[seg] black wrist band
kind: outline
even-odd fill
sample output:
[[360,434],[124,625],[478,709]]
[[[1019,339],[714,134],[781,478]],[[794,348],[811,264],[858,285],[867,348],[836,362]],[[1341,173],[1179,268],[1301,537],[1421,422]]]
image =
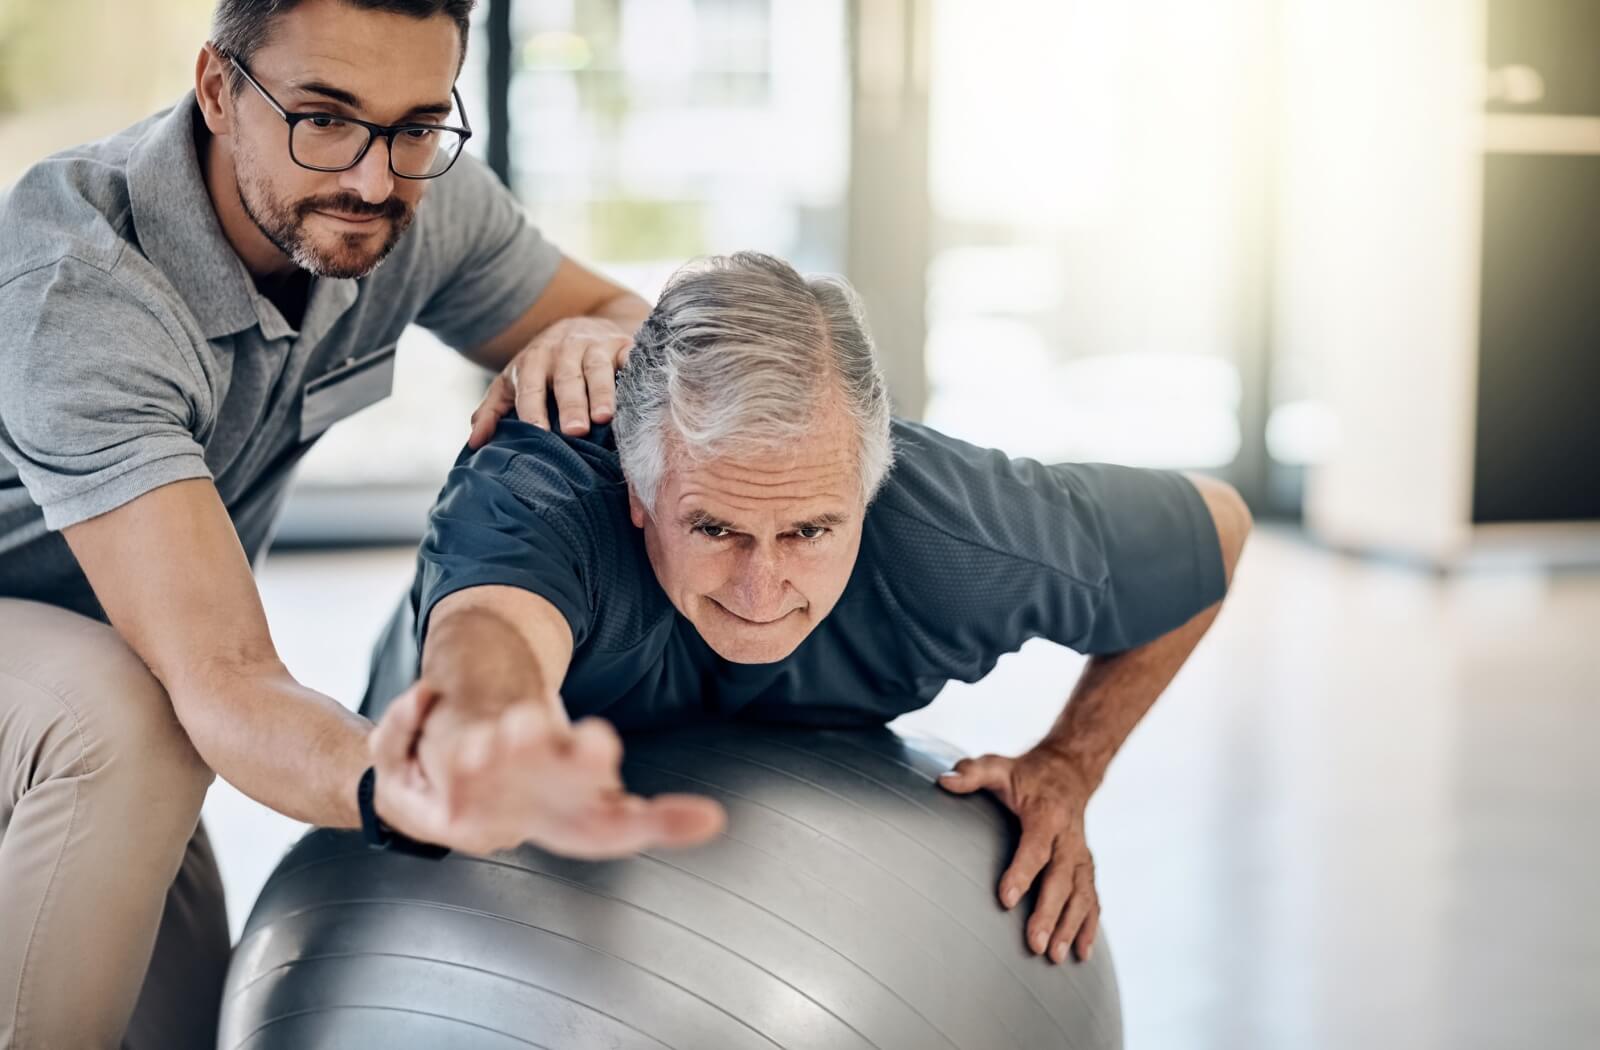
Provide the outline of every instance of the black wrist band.
[[449,852],[447,847],[416,841],[387,826],[376,813],[374,803],[376,780],[375,767],[369,767],[358,780],[357,799],[363,836],[370,847],[377,849],[386,849],[432,859],[441,858]]

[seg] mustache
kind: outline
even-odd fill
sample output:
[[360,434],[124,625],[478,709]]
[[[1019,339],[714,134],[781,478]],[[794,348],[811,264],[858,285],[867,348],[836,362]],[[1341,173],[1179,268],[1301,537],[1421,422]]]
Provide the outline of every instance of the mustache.
[[351,193],[326,197],[311,198],[300,201],[296,206],[297,219],[305,219],[312,211],[331,211],[358,217],[379,217],[397,221],[405,219],[410,213],[410,207],[398,198],[392,197],[380,203],[375,204],[367,202]]

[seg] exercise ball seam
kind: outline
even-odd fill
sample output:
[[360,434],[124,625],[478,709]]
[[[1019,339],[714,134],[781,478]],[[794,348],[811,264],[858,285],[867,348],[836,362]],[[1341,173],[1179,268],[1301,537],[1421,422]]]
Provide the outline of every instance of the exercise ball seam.
[[[774,774],[785,777],[815,789],[829,795],[859,812],[864,814],[879,824],[891,829],[905,840],[914,844],[926,854],[936,859],[958,875],[961,879],[971,885],[980,892],[985,892],[980,884],[975,882],[960,868],[953,864],[942,854],[928,847],[921,841],[905,832],[847,795],[840,793],[815,782],[804,776],[780,768],[750,757],[727,751],[709,745],[692,742],[686,742],[685,747],[709,752],[730,760],[742,762],[768,771]],[[1013,969],[1003,957],[995,955],[1007,972],[1017,977],[1019,981],[1028,992],[1030,996],[1065,1036],[1065,1031],[1053,1013],[1033,991],[1032,987],[1023,979],[1021,973]],[[960,923],[958,919],[941,906],[939,910],[945,913],[950,919],[969,931],[979,943],[983,943],[971,929]],[[831,836],[807,823],[796,818],[790,818],[824,837],[838,841]],[[887,785],[883,785],[879,782],[857,770],[849,770],[880,786],[892,791]],[[921,809],[932,817],[943,822],[947,822],[944,818],[913,802]],[[1081,1002],[1088,1004],[1081,989],[1074,985],[1075,990]],[[869,858],[862,858],[880,869],[882,868]],[[898,792],[892,792],[899,797],[912,801]],[[799,751],[804,755],[810,752]],[[712,783],[708,781],[700,781],[704,783]],[[929,901],[938,907],[937,903]],[[720,790],[729,790],[724,787]]]
[[356,1010],[376,1010],[437,1018],[494,1033],[539,1050],[561,1050],[523,1039],[511,1033],[471,1021],[400,1007],[337,1004],[330,1006],[299,1010],[276,1016],[259,1025],[234,1044],[234,1050],[242,1047],[262,1032],[276,1024],[298,1017],[316,1014]]
[[[1004,971],[1016,978],[1028,996],[1056,1029],[1066,1035],[1061,1022],[1018,972],[1010,966],[1005,958],[990,945],[974,930],[940,903],[907,882],[896,872],[857,850],[844,841],[790,813],[785,812],[735,790],[682,772],[652,765],[646,762],[636,762],[635,766],[669,774],[691,783],[701,784],[713,788],[727,796],[738,799],[751,805],[765,810],[784,820],[792,822],[835,844],[841,849],[856,857],[864,864],[904,887],[906,891],[914,895],[944,916],[947,920],[967,934],[971,939],[976,944],[1002,967]],[[925,852],[936,858],[970,885],[975,885],[941,855],[924,847]],[[751,764],[757,765],[782,775],[791,776],[784,771],[752,761]],[[794,777],[804,783],[809,784],[835,797],[839,797],[834,793],[802,778]],[[921,843],[898,829],[893,829],[905,838],[921,847]],[[878,822],[892,828],[894,827],[870,812],[867,814]],[[813,940],[838,953],[824,942],[808,934]],[[645,852],[640,857],[658,860],[651,853]],[[949,1041],[949,1037],[930,1023],[931,1026]],[[1078,996],[1083,999],[1081,991]],[[916,1011],[920,1017],[922,1012]]]
[[[777,739],[762,733],[754,733],[754,738],[784,749],[831,765],[874,785],[904,801],[929,817],[947,826],[952,823],[947,816],[943,815],[892,785],[881,780],[862,769],[845,764],[819,751],[799,748],[786,741]],[[711,746],[700,744],[691,744],[687,746],[696,747],[722,755],[729,758],[741,758],[743,761],[769,769],[776,773],[789,776],[801,782],[833,794],[837,797],[849,799],[801,775],[773,766],[769,766],[755,759],[734,754]],[[888,761],[904,769],[933,786],[937,790],[936,782],[915,769],[878,752],[862,747],[854,742],[828,734],[828,739],[835,740],[858,751],[871,758]],[[949,863],[942,854],[925,846],[923,848],[932,855],[937,856],[948,866],[959,873],[960,869]],[[1054,1015],[1038,996],[1032,996],[1037,1005],[1054,1021]],[[1081,1003],[1088,1005],[1082,989],[1074,985],[1075,990]],[[994,821],[1002,833],[1011,833],[1012,829],[998,821]],[[805,826],[825,837],[832,837],[804,822],[794,818]],[[1022,975],[1007,964],[1006,969],[1021,980]],[[901,831],[903,836],[919,845],[923,845],[920,841]],[[951,921],[961,925],[955,917],[946,912]],[[1006,965],[1004,959],[997,956],[1002,965]],[[865,810],[859,804],[855,804],[857,809]],[[1059,1022],[1056,1022],[1057,1029],[1061,1027]],[[871,863],[870,858],[862,858]],[[878,821],[883,822],[881,817],[877,817]]]
[[[980,892],[984,889],[945,856],[899,828],[849,796],[822,785],[805,776],[747,756],[695,741],[686,741],[683,746],[716,754],[725,759],[744,763],[790,779],[829,795],[895,832],[907,841],[913,843],[926,854],[935,858]],[[860,770],[846,766],[816,752],[796,748],[787,743],[773,740],[774,744],[803,755],[807,755],[836,766],[886,790],[942,823],[950,823],[945,817],[929,809],[910,797]],[[1060,1021],[1024,978],[1022,973],[1011,966],[1010,962],[990,949],[991,953],[1007,972],[1012,974],[1027,991],[1029,996],[1064,1036],[1066,1032]],[[754,800],[749,801],[789,818],[821,836],[836,842],[880,870],[888,870],[834,837],[804,821]],[[978,935],[947,910],[930,900],[951,921],[961,926],[980,944],[984,943]],[[685,778],[710,785],[737,797],[745,797],[720,785],[682,774]],[[1083,1005],[1089,1005],[1083,989],[1074,983],[1075,994]],[[644,763],[637,763],[645,768],[655,768],[659,771],[672,773]],[[915,893],[915,888],[895,877]],[[770,739],[758,733],[755,739]],[[863,749],[868,755],[874,753]]]
[[[644,852],[642,857],[715,887],[724,893],[771,917],[845,962],[852,970],[856,971],[901,1003],[954,1050],[960,1050],[954,1040],[917,1007],[867,969],[828,943],[792,921],[738,892],[710,879]],[[781,983],[787,985],[862,1037],[870,1045],[875,1045],[872,1040],[850,1023],[810,995],[753,960],[745,960]],[[738,958],[746,957],[722,946]]]
[[[820,751],[809,751],[774,738],[756,737],[770,743],[774,746],[821,761],[853,774],[893,794],[943,824],[949,825],[953,823],[948,817],[903,791],[859,768],[853,767]],[[944,794],[937,786],[936,778],[930,777],[915,768],[853,744],[848,744],[866,756],[880,758],[912,774],[939,793]],[[1003,833],[1010,833],[1010,829],[995,811],[995,806],[984,806],[985,816],[995,818],[988,821]]]
[[[537,931],[614,960],[675,988],[735,1022],[781,1050],[781,1045],[743,1019],[691,989],[630,959],[538,924],[465,906],[408,898],[348,898],[322,902],[282,913],[274,917],[274,922],[290,919],[317,911],[344,906],[412,906],[479,916]],[[764,968],[747,957],[676,921],[644,907],[551,873],[479,857],[463,857],[466,861],[504,867],[562,883],[589,894],[634,909],[680,929],[765,972]],[[771,975],[775,981],[790,988],[804,999],[815,1002],[811,997],[775,975]],[[227,997],[227,1002],[236,999],[241,990]],[[832,1016],[838,1017],[818,1003],[818,1008]],[[841,1024],[856,1030],[841,1019]]]
[[[352,958],[397,958],[479,973],[520,986],[536,989],[612,1021],[651,1042],[663,1046],[670,1046],[655,1036],[631,1023],[592,1004],[580,1000],[548,986],[485,968],[435,957],[396,952],[363,951],[359,952],[327,952],[297,956],[291,960],[277,964],[262,973],[229,998],[235,998],[266,976],[288,970],[303,963],[326,959]],[[280,1016],[287,1017],[328,1009],[363,1008],[396,1010],[419,1013],[467,1024],[478,1024],[455,1016],[373,1004],[341,1004],[337,1006],[298,1011]],[[542,932],[558,937],[563,935],[540,928]],[[521,1037],[507,1033],[500,1033],[525,1042]],[[476,1025],[497,1031],[489,1026]]]

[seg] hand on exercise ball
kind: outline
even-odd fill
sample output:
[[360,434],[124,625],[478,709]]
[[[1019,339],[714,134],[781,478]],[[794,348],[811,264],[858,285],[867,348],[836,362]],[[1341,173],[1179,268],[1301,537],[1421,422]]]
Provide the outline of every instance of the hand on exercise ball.
[[714,801],[696,796],[663,795],[648,799],[626,793],[620,777],[621,743],[612,726],[597,717],[570,724],[558,700],[521,700],[489,712],[469,710],[465,705],[442,703],[440,691],[421,680],[392,703],[369,740],[377,777],[376,808],[383,820],[411,838],[481,855],[530,843],[560,855],[589,859],[623,857],[657,846],[680,847],[701,843],[721,831],[725,813]]
[[1026,940],[1034,954],[1047,953],[1052,962],[1063,962],[1070,945],[1081,962],[1089,958],[1098,928],[1100,907],[1094,880],[1094,863],[1085,839],[1084,813],[1093,788],[1071,760],[1061,753],[1041,745],[1016,758],[990,754],[961,760],[938,781],[947,790],[963,795],[987,788],[1021,820],[1021,838],[1012,862],[1000,879],[998,892],[1002,905],[1010,910],[1038,880],[1036,905],[1027,925]]

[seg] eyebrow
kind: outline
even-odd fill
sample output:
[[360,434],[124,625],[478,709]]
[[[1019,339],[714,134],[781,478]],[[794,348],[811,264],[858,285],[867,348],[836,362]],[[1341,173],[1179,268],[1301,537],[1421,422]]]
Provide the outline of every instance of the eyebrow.
[[[344,89],[319,81],[291,84],[291,90],[303,93],[319,95],[360,113],[364,108],[359,97]],[[421,104],[413,107],[404,114],[402,120],[421,116],[442,117],[448,116],[454,108],[452,102],[434,102]]]
[[[690,529],[709,527],[713,527],[736,531],[741,531],[734,525],[698,508],[692,508],[680,516],[679,523],[682,527]],[[797,531],[804,528],[834,528],[844,524],[849,520],[847,515],[839,513],[827,513],[793,522],[786,531]]]

